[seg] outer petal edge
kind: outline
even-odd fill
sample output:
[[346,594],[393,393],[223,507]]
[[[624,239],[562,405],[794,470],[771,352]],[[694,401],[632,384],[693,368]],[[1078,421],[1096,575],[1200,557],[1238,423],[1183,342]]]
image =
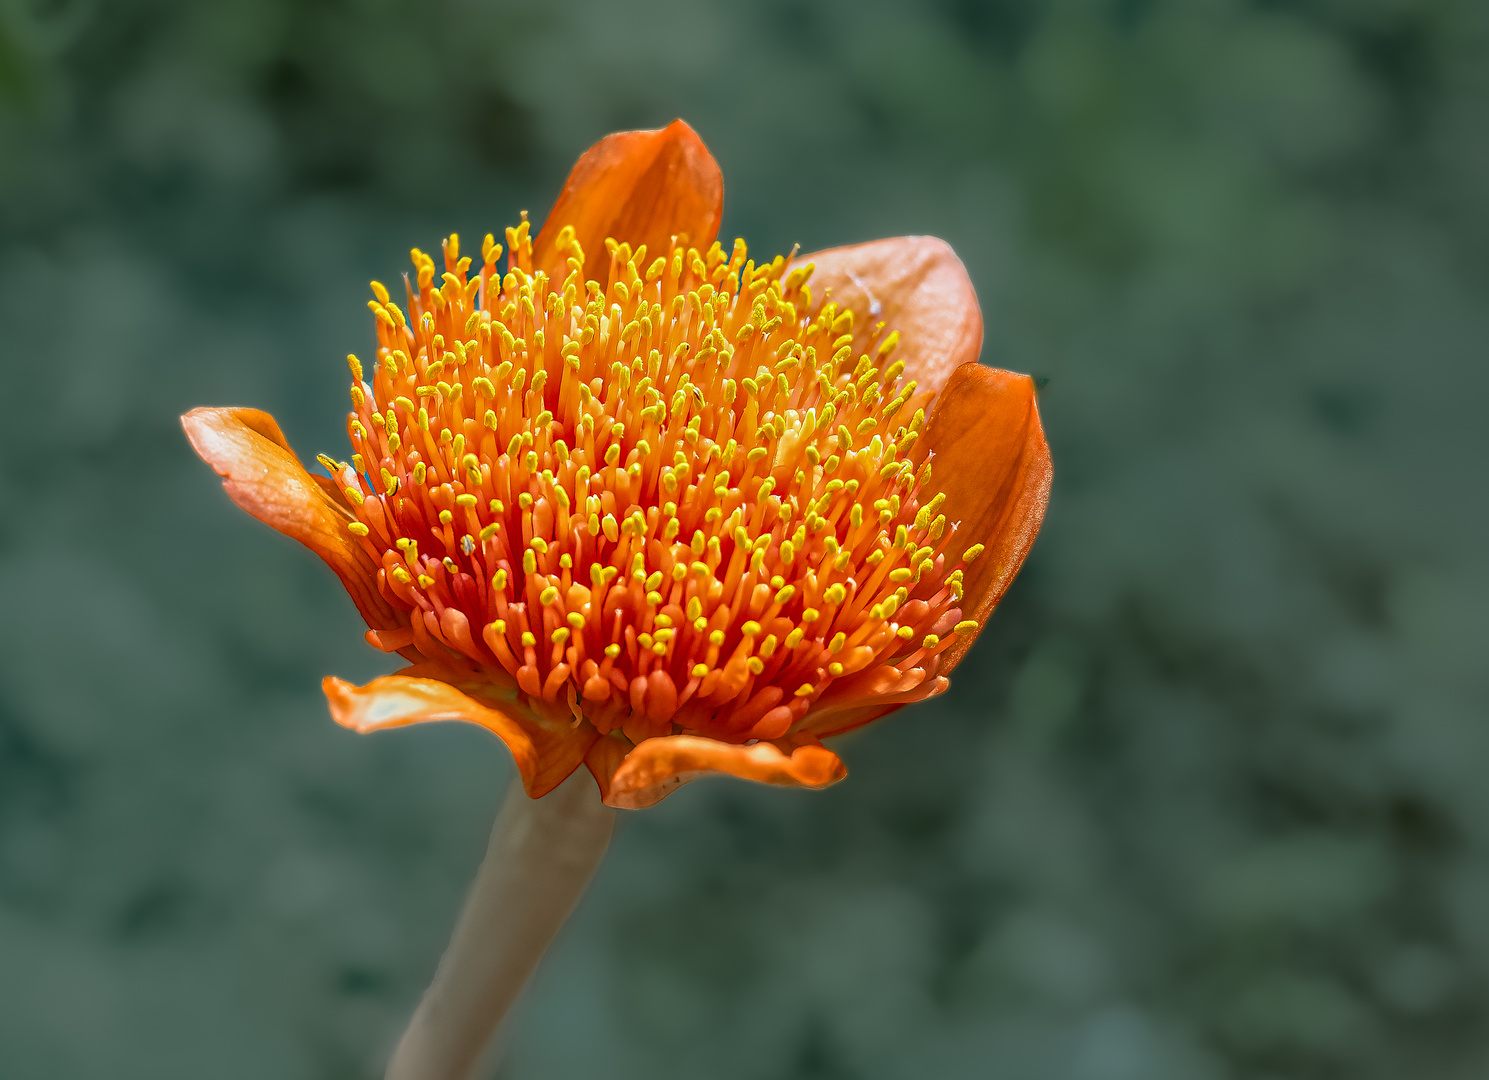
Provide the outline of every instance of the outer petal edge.
[[1029,376],[977,365],[967,365],[955,371],[935,403],[917,450],[932,461],[933,486],[948,495],[944,509],[949,521],[962,523],[955,540],[958,552],[979,542],[986,548],[966,573],[961,617],[977,622],[978,633],[962,636],[941,657],[940,673],[948,675],[968,650],[1019,571],[1036,538],[1048,504],[1054,471],[1039,415],[1033,380]]

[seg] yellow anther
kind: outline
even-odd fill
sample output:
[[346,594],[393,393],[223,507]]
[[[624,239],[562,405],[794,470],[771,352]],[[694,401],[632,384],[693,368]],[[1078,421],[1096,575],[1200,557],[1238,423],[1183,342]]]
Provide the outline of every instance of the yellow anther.
[[787,649],[794,649],[803,639],[805,635],[805,631],[799,627],[797,627],[787,634],[784,644]]
[[701,663],[697,663],[691,670],[691,676],[695,678],[703,678],[708,674],[709,670],[707,664]]
[[534,635],[528,631],[524,631],[521,635],[520,642],[525,647],[534,647],[537,643]]
[[953,629],[956,634],[964,636],[975,633],[978,629],[979,625],[976,620],[964,620],[956,624]]
[[622,650],[622,646],[617,643],[613,643],[605,647],[604,654],[607,658],[613,659],[618,656]]
[[913,576],[913,572],[910,568],[900,567],[890,572],[888,576],[890,581],[898,585],[907,581]]
[[820,612],[814,608],[806,608],[802,613],[801,618],[803,623],[811,623],[817,621],[820,617]]
[[536,561],[536,554],[530,549],[526,549],[523,554],[522,563],[524,573],[530,575],[536,573],[537,566]]
[[824,598],[828,603],[841,604],[846,597],[846,588],[841,583],[830,586],[824,593]]
[[813,684],[809,683],[803,683],[795,692],[795,696],[800,697],[809,696],[815,692],[815,688]]
[[582,629],[584,625],[584,616],[577,612],[570,612],[566,617],[566,621],[576,632]]
[[710,633],[708,640],[710,645],[717,646],[721,646],[724,642],[725,636],[722,631],[717,630]]
[[937,647],[940,642],[939,636],[935,634],[927,634],[923,640],[922,644],[922,648],[929,650]]
[[565,625],[554,630],[550,636],[553,643],[557,645],[561,645],[567,640],[571,633],[571,629]]
[[969,563],[976,559],[985,549],[985,545],[981,544],[976,544],[969,548],[963,553],[962,561]]
[[764,671],[764,662],[758,657],[752,656],[747,659],[746,664],[747,670],[753,675],[759,676]]
[[545,606],[550,605],[556,600],[559,594],[559,590],[555,586],[550,586],[541,592],[539,598],[540,604]]
[[914,631],[913,627],[907,626],[902,626],[897,629],[896,633],[898,637],[904,640],[910,640],[914,635]]
[[368,536],[370,531],[368,526],[361,522],[353,522],[348,525],[348,529],[355,535],[362,537]]

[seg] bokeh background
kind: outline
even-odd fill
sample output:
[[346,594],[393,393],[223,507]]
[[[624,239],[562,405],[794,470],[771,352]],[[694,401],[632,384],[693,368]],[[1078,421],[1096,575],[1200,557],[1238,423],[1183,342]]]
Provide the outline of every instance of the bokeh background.
[[0,1073],[7,1078],[373,1078],[432,970],[512,769],[498,742],[455,724],[361,738],[333,727],[317,687],[324,672],[361,680],[385,670],[333,576],[305,552],[235,510],[185,443],[176,416],[199,403],[269,408],[302,453],[340,452],[346,352],[371,347],[366,288],[454,229],[471,239],[547,209],[576,154],[606,132],[688,118],[723,163],[726,233],[767,252],[922,232],[949,238],[969,267],[987,315],[986,362],[1037,374],[1057,472],[1048,520],[1028,565],[947,695],[843,741],[851,779],[817,795],[704,781],[625,821],[606,864],[512,1025],[499,1077],[1269,1079],[1489,1077],[1489,108],[1489,8],[1479,0],[884,0],[497,4],[464,0],[0,0]]

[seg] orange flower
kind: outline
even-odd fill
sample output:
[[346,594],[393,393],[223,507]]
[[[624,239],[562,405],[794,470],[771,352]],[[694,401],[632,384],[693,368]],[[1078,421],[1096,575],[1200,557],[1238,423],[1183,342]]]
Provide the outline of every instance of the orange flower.
[[360,688],[330,677],[323,683],[336,721],[359,731],[451,718],[484,725],[510,747],[528,794],[538,798],[586,763],[610,806],[641,808],[708,771],[777,784],[825,787],[847,771],[821,740],[941,692],[1029,551],[1046,506],[1052,470],[1030,378],[978,365],[982,320],[965,268],[943,241],[911,236],[758,263],[715,242],[723,202],[720,170],[695,133],[681,120],[660,131],[612,134],[581,157],[535,242],[526,221],[506,232],[508,259],[488,234],[476,263],[449,237],[441,266],[416,249],[402,304],[373,282],[377,353],[366,365],[351,356],[350,464],[321,457],[330,478],[307,473],[268,414],[244,408],[199,408],[182,418],[189,438],[242,509],[311,548],[337,572],[370,628],[368,642],[411,663]]

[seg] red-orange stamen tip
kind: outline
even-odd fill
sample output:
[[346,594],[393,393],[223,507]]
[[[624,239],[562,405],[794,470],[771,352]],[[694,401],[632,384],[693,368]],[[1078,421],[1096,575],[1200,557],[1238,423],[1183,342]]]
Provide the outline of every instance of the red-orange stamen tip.
[[942,497],[918,501],[931,469],[914,451],[926,401],[892,356],[900,337],[811,292],[812,267],[749,261],[745,245],[652,252],[609,241],[600,252],[583,252],[569,228],[558,233],[563,281],[536,269],[526,220],[507,232],[508,270],[497,269],[503,248],[487,235],[474,264],[453,235],[444,245],[442,270],[418,249],[402,306],[374,282],[375,362],[352,358],[351,464],[324,459],[355,520],[347,527],[378,564],[377,588],[408,620],[407,628],[369,633],[371,644],[479,668],[481,677],[527,695],[533,708],[550,716],[584,715],[604,734],[618,729],[631,739],[688,731],[732,742],[785,737],[835,686],[864,703],[898,704],[936,691],[938,654],[977,624],[961,620],[962,567],[979,553],[939,511]]

